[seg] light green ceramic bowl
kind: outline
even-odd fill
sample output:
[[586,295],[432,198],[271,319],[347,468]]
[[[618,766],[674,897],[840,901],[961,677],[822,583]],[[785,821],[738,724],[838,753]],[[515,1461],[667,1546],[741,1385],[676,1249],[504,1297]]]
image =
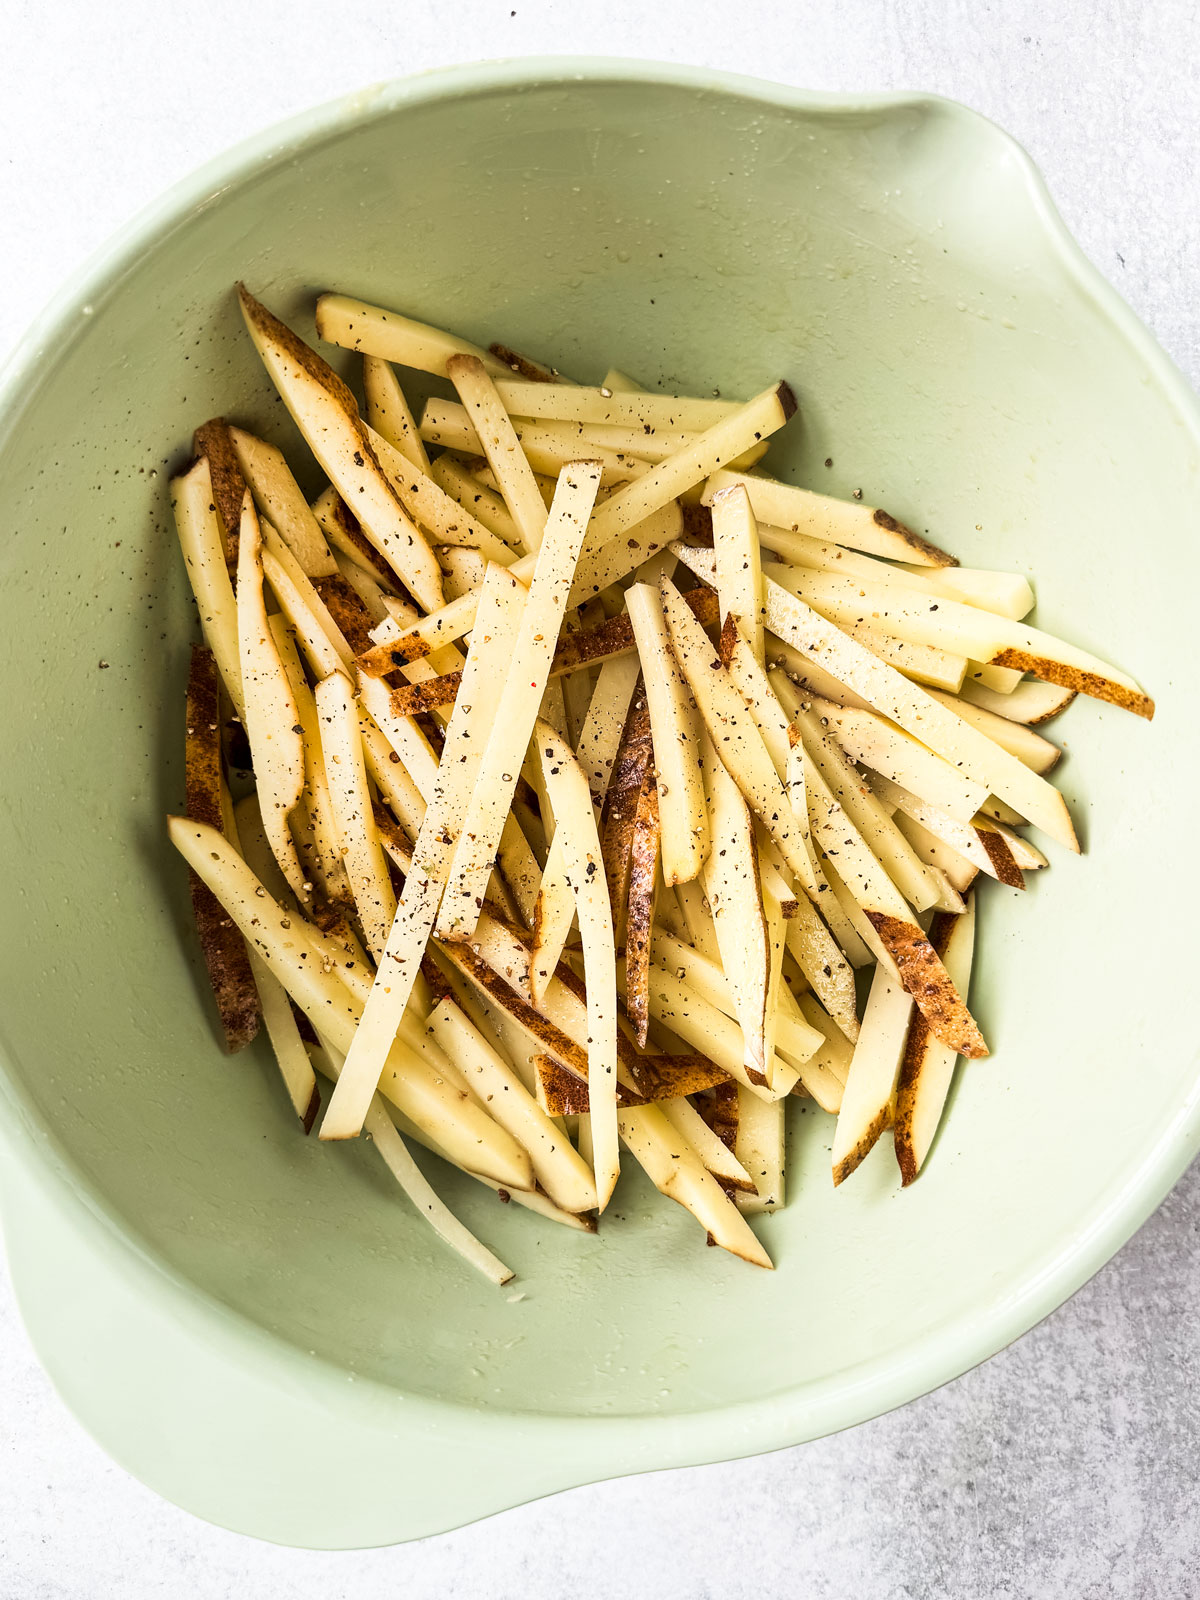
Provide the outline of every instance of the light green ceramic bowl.
[[[16,359],[0,410],[5,727],[0,847],[9,894],[0,971],[8,1238],[17,1286],[37,1347],[72,1406],[121,1462],[200,1516],[280,1541],[335,1547],[402,1540],[605,1475],[769,1450],[858,1422],[943,1383],[1029,1328],[1091,1275],[1159,1202],[1200,1144],[1191,915],[1200,899],[1193,813],[1198,769],[1194,677],[1199,442],[1195,402],[1168,361],[1068,238],[1027,158],[1001,131],[962,107],[926,97],[822,97],[705,72],[619,62],[538,61],[457,69],[372,90],[265,134],[187,182],[130,227],[37,324]],[[436,1243],[365,1146],[332,1150],[300,1137],[263,1051],[227,1060],[216,1047],[180,867],[164,843],[162,814],[180,802],[184,663],[192,624],[165,492],[195,423],[220,410],[294,443],[235,312],[237,277],[310,335],[314,292],[331,285],[487,340],[499,337],[593,381],[613,362],[658,385],[746,395],[785,375],[802,407],[771,461],[806,484],[883,504],[971,562],[1036,573],[1040,622],[1118,661],[1159,697],[1153,726],[1088,702],[1069,713],[1061,778],[1088,846],[1017,895],[986,893],[974,1001],[995,1054],[963,1071],[928,1172],[902,1196],[887,1147],[834,1194],[826,1118],[797,1117],[787,1211],[761,1224],[778,1271],[765,1274],[705,1248],[692,1219],[627,1176],[611,1222],[594,1240],[538,1224],[466,1182],[437,1176],[470,1225],[519,1270],[521,1298],[491,1289]]]

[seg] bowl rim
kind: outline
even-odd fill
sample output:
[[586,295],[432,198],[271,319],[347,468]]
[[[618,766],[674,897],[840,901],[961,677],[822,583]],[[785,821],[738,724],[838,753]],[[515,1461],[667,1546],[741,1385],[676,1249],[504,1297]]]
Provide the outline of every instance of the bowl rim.
[[[991,140],[1012,165],[1028,208],[1028,224],[1053,251],[1066,277],[1134,350],[1200,451],[1200,405],[1183,376],[1124,300],[1085,255],[1056,210],[1043,177],[1022,146],[989,118],[945,96],[905,92],[848,93],[804,90],[722,70],[617,57],[532,56],[450,66],[376,84],[296,114],[253,134],[195,169],[134,215],[67,277],[0,367],[0,457],[35,395],[68,347],[79,318],[98,312],[144,249],[268,165],[409,106],[489,93],[587,82],[641,84],[703,91],[791,110],[843,115],[936,108]],[[356,1374],[354,1404],[376,1406],[403,1399],[405,1424],[443,1425],[460,1413],[473,1431],[524,1428],[549,1439],[589,1422],[596,1470],[565,1465],[562,1487],[648,1466],[698,1464],[780,1448],[858,1424],[931,1391],[994,1355],[1056,1309],[1102,1267],[1155,1210],[1200,1149],[1200,1079],[1137,1168],[1088,1225],[1022,1281],[1009,1287],[993,1304],[957,1319],[913,1346],[768,1396],[687,1413],[588,1417],[478,1406],[416,1394]],[[316,1369],[332,1381],[339,1405],[347,1401],[344,1366],[301,1347],[222,1301],[160,1257],[75,1160],[12,1067],[12,1053],[0,1038],[0,1089],[31,1156],[101,1223],[115,1259],[130,1251],[188,1304],[188,1312],[230,1347],[311,1383]],[[498,1493],[498,1508],[527,1498],[516,1481]]]

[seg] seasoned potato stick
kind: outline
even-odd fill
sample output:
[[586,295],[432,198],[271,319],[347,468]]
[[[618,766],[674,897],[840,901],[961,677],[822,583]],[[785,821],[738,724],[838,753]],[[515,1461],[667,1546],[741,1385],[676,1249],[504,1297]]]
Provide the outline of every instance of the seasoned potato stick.
[[447,374],[457,389],[490,466],[496,475],[502,496],[520,532],[523,553],[536,552],[540,547],[548,513],[519,440],[483,362],[469,355],[456,355],[447,362]]
[[693,880],[701,870],[709,848],[709,829],[700,764],[702,723],[689,685],[677,661],[660,596],[651,586],[638,584],[628,589],[626,599],[641,661],[651,724],[661,823],[663,877],[668,886]]
[[224,531],[216,510],[209,461],[202,456],[185,472],[171,481],[171,498],[181,549],[197,605],[203,637],[214,657],[223,684],[240,718],[245,721],[245,705],[242,687],[237,610],[229,568]]
[[493,653],[488,668],[502,684],[503,714],[492,723],[462,830],[450,864],[447,889],[438,926],[440,938],[467,938],[473,932],[525,753],[539,711],[575,565],[598,484],[598,471],[585,462],[563,469],[518,630],[507,654]]
[[626,940],[626,1008],[640,1048],[646,1049],[649,1021],[649,1008],[647,988],[660,849],[660,826],[657,798],[657,786],[653,772],[647,772],[635,812],[631,848],[631,865]]
[[447,360],[456,353],[476,356],[495,377],[511,376],[506,364],[482,348],[430,325],[343,295],[327,293],[319,297],[316,308],[316,326],[320,338],[348,349],[441,377],[447,377]]
[[245,323],[270,375],[315,457],[341,496],[351,506],[365,534],[401,576],[421,605],[430,612],[442,604],[440,571],[428,542],[408,517],[375,456],[352,393],[331,368],[241,286],[239,293]]
[[759,666],[764,666],[765,635],[759,531],[749,497],[743,485],[737,484],[715,492],[711,500],[713,539],[717,591],[720,598],[722,624],[730,614],[748,643]]
[[848,1073],[832,1149],[833,1182],[837,1186],[851,1174],[870,1151],[890,1119],[894,1091],[914,1010],[912,999],[882,965],[876,970],[860,1033]]
[[367,422],[372,429],[398,451],[421,473],[430,474],[430,462],[407,399],[391,364],[377,357],[365,355],[363,361],[363,382]]

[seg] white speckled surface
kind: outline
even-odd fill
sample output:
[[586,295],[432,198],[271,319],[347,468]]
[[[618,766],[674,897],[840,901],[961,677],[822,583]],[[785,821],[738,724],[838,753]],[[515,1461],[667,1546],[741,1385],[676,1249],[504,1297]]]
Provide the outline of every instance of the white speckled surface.
[[[565,1600],[565,1596],[817,1600],[1051,1600],[1189,1600],[1200,1592],[1200,1166],[1114,1262],[1052,1319],[984,1367],[900,1412],[850,1433],[769,1458],[583,1489],[413,1547],[354,1556],[286,1552],[208,1528],[159,1501],[108,1462],[62,1409],[31,1355],[4,1280],[0,1280],[0,1600],[133,1600],[186,1593],[198,1600],[461,1595],[479,1600]],[[1200,380],[1200,194],[1193,179],[1200,136],[1200,23],[1190,0],[818,0],[800,5],[757,0],[660,0],[656,6],[520,0],[323,7],[306,0],[212,0],[204,7],[9,2],[5,10],[5,92],[0,104],[0,214],[5,218],[0,353],[65,274],[131,213],[182,173],[258,126],[373,79],[465,59],[511,54],[589,52],[694,60],[819,88],[921,88],[953,95],[994,117],[1029,147],[1086,250],[1150,325],[1193,382]]]

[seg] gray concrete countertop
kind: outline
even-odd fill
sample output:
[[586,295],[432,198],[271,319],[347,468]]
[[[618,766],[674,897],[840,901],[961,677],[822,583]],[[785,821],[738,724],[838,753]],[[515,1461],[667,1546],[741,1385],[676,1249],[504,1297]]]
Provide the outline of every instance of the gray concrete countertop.
[[[1192,1600],[1200,1585],[1200,1165],[1116,1259],[1056,1315],[990,1363],[903,1410],[840,1436],[763,1459],[588,1487],[415,1546],[355,1556],[282,1551],[207,1527],[157,1499],[108,1461],[67,1414],[35,1362],[0,1276],[0,1600],[143,1600],[186,1593],[198,1600],[465,1596],[472,1600],[708,1600],[1053,1600]],[[650,8],[609,0],[468,0],[388,6],[356,0],[209,0],[204,7],[11,0],[5,9],[5,91],[0,103],[0,216],[4,217],[0,355],[68,272],[136,209],[189,169],[261,125],[376,79],[458,61],[518,54],[601,53],[701,62],[821,89],[915,88],[949,94],[992,116],[1028,146],[1086,251],[1146,321],[1194,384],[1200,381],[1200,192],[1195,181],[1200,135],[1200,22],[1192,0],[739,0],[660,0]]]

